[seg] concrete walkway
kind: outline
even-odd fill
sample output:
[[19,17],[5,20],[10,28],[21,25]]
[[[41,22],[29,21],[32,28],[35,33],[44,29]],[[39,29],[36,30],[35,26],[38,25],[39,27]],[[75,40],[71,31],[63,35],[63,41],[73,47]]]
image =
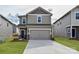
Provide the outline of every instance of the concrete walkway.
[[79,52],[75,50],[60,44],[54,41],[48,40],[29,40],[29,42],[27,46],[24,51],[24,54],[78,54]]

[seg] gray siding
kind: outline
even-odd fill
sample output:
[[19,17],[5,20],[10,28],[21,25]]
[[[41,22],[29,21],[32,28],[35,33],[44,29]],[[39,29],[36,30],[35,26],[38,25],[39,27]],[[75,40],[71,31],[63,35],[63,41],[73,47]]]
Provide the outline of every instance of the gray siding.
[[79,8],[76,8],[72,10],[71,13],[71,25],[74,26],[79,26],[79,20],[76,19],[76,13],[78,12],[79,14]]
[[53,25],[54,31],[54,35],[57,36],[62,36],[67,37],[66,28],[66,27],[70,26],[71,18],[71,13],[69,13],[69,14],[62,18]]
[[[38,24],[37,21],[37,15],[28,15],[28,24]],[[49,15],[42,15],[42,23],[40,24],[51,24],[51,16]]]
[[[0,36],[3,37],[10,37],[12,35],[13,31],[13,25],[11,24],[7,21],[0,17]],[[7,25],[8,23],[8,27]]]

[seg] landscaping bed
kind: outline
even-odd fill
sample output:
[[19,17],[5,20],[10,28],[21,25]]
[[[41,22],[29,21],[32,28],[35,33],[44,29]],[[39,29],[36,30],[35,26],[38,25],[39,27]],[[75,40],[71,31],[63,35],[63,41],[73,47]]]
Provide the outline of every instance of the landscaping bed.
[[56,42],[57,42],[64,45],[74,49],[79,51],[79,40],[76,40],[63,37],[54,37]]
[[6,38],[4,42],[2,43],[0,43],[0,54],[22,54],[26,46],[28,41],[26,40],[18,41],[20,40],[14,41],[13,42],[12,38]]

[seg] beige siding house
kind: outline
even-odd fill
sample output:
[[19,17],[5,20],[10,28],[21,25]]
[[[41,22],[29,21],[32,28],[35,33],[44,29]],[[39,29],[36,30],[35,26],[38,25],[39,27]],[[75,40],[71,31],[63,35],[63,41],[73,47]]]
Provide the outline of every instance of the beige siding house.
[[52,27],[51,24],[51,18],[52,14],[44,9],[40,7],[37,8],[31,11],[25,15],[19,16],[20,20],[20,24],[18,26],[20,34],[20,38],[34,39],[50,39],[51,33],[52,35],[51,30],[52,32],[51,27]]
[[12,33],[13,35],[15,25],[9,21],[9,20],[4,17],[5,16],[0,15],[0,37],[8,37],[12,36]]
[[55,22],[53,23],[54,35],[55,36],[60,36],[72,38],[79,38],[79,6],[77,6],[68,12],[63,16]]

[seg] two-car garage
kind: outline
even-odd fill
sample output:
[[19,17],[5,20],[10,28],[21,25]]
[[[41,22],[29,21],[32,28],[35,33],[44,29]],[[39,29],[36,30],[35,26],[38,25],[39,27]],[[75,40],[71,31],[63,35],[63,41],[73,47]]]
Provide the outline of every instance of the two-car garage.
[[46,40],[50,39],[51,30],[49,29],[32,29],[31,28],[30,33],[29,39],[32,40],[40,40],[38,39],[42,40]]

